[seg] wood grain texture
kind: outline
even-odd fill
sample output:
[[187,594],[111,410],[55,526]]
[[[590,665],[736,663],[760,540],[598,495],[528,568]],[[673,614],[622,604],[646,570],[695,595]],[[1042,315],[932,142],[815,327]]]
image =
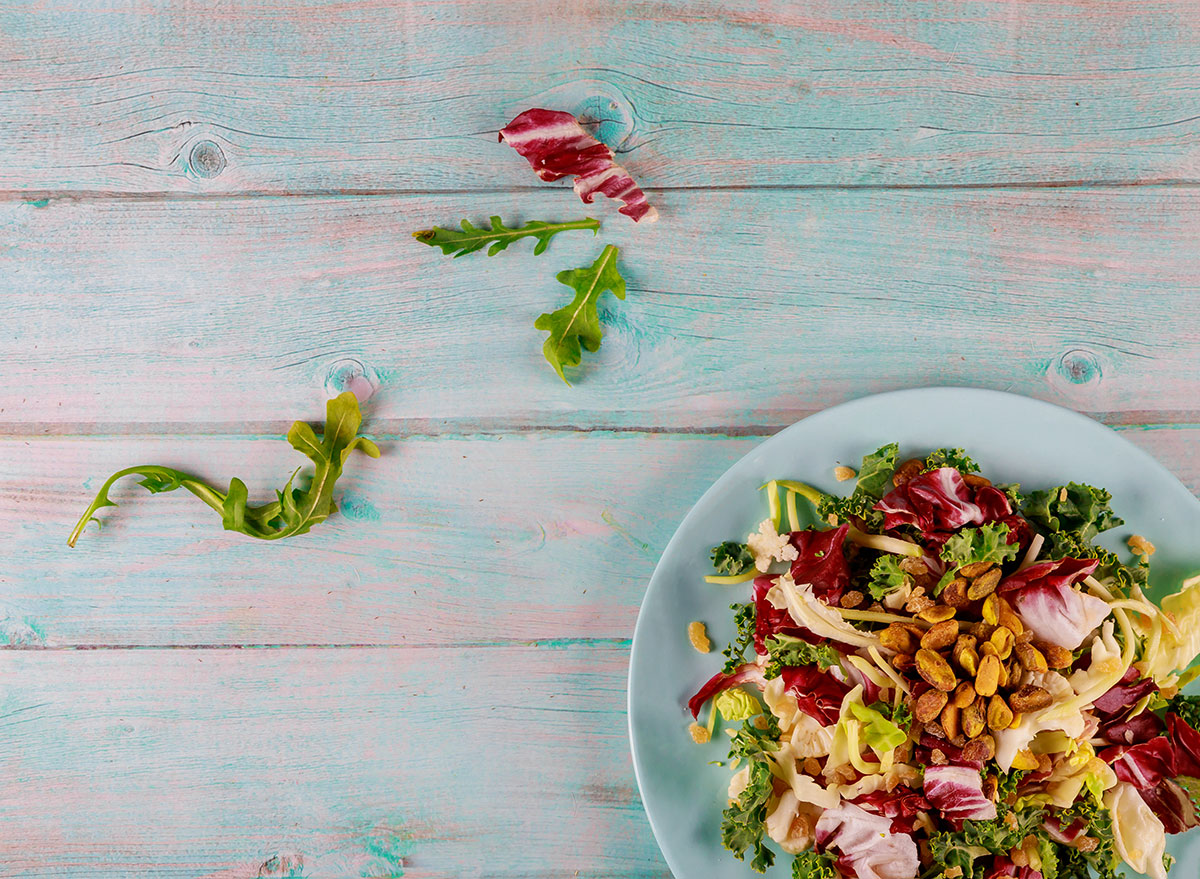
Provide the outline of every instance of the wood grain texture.
[[[495,196],[159,201],[130,205],[117,201],[0,205],[0,221],[11,245],[0,253],[0,321],[15,343],[0,349],[0,430],[12,434],[139,431],[282,432],[294,417],[318,417],[324,397],[364,371],[373,387],[373,430],[408,434],[575,426],[770,431],[847,397],[902,387],[952,383],[1011,390],[1060,403],[1118,422],[1200,420],[1194,385],[1200,364],[1200,192],[1161,189],[1111,190],[671,193],[660,200],[664,221],[642,228],[620,217],[606,220],[599,237],[568,232],[536,259],[524,241],[502,254],[452,260],[408,237],[413,229],[496,213],[512,219],[569,219],[584,214],[569,192]],[[628,300],[602,299],[603,345],[567,388],[542,359],[535,317],[570,300],[554,273],[591,262],[605,241],[619,244]]]
[[[563,646],[584,640],[627,645],[647,581],[677,524],[712,481],[762,440],[719,436],[543,433],[491,437],[388,440],[379,461],[352,461],[341,484],[341,513],[305,536],[267,546],[221,530],[218,518],[188,495],[149,496],[129,481],[112,494],[122,506],[102,511],[104,530],[90,529],[70,551],[64,538],[107,473],[141,459],[187,466],[221,481],[238,472],[261,497],[286,479],[294,452],[275,440],[169,438],[7,441],[0,443],[0,541],[21,566],[1,571],[0,642],[29,647],[128,645],[484,645],[526,643]],[[1194,491],[1200,488],[1200,428],[1123,429],[1123,435],[1152,452]]]
[[[122,876],[239,879],[258,877],[456,879],[475,877],[667,877],[635,791],[625,729],[626,650],[596,647],[549,650],[513,647],[486,649],[92,651],[84,653],[0,653],[5,685],[0,698],[0,822],[0,874],[11,878]],[[681,709],[681,748],[690,745]]]
[[1196,77],[1197,1],[884,2],[880,0],[819,0],[798,5],[739,0],[579,2],[575,0],[413,0],[401,3],[350,3],[314,0],[285,4],[172,2],[40,3],[6,3],[0,22],[0,187],[11,191],[270,192],[531,187],[529,169],[495,142],[495,130],[528,106],[549,105],[591,118],[647,186],[856,185],[1104,180],[1126,182],[1200,180]]

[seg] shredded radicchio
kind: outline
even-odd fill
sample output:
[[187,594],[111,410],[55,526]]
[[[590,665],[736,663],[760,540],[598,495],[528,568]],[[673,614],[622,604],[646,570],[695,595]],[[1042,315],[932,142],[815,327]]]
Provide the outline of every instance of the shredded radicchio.
[[727,674],[720,672],[715,675],[699,689],[697,693],[689,700],[688,706],[694,718],[698,718],[699,713],[704,704],[711,698],[720,692],[745,683],[754,683],[761,688],[766,683],[761,667],[753,663],[746,663],[736,669],[733,673]]
[[985,879],[1004,879],[1004,877],[1012,877],[1012,879],[1043,879],[1043,873],[1028,866],[1018,866],[1006,856],[996,855],[993,860],[993,864],[986,874]]
[[1166,729],[1160,718],[1152,712],[1145,711],[1131,719],[1123,719],[1134,705],[1147,695],[1157,692],[1158,688],[1151,679],[1142,677],[1136,668],[1131,667],[1126,672],[1121,681],[1093,702],[1093,711],[1100,720],[1099,733],[1105,740],[1114,744],[1132,745],[1147,741],[1161,734]]
[[911,835],[891,832],[891,819],[885,816],[872,814],[851,803],[843,802],[839,807],[823,812],[816,823],[815,834],[817,845],[823,849],[835,848],[841,852],[836,862],[840,870],[859,879],[913,879],[919,870],[919,859],[916,843]]
[[890,792],[883,789],[862,795],[849,802],[892,819],[891,829],[892,833],[912,833],[915,823],[915,817],[918,812],[931,810],[931,804],[918,792],[902,784]]
[[785,667],[781,673],[785,689],[796,697],[799,709],[825,726],[837,723],[840,715],[841,702],[851,688],[834,678],[830,673],[821,671],[815,664],[809,666]]
[[982,790],[982,778],[979,772],[964,766],[935,766],[926,767],[923,785],[926,799],[936,808],[940,810],[943,816],[957,826],[965,819],[979,820],[997,818],[997,810],[995,804],[985,796]]
[[574,116],[566,112],[535,108],[523,112],[499,132],[499,139],[513,147],[531,166],[542,180],[549,182],[571,175],[575,177],[574,190],[584,203],[591,204],[598,193],[624,203],[619,212],[637,221],[654,222],[658,217],[657,211],[647,203],[645,195],[625,169],[616,163],[611,149],[587,133]]
[[754,582],[752,595],[756,613],[755,624],[755,648],[758,655],[764,655],[768,652],[764,642],[768,636],[782,634],[800,638],[815,645],[825,643],[827,639],[816,635],[807,629],[797,625],[786,607],[775,608],[766,597],[774,584],[774,576],[758,577]]
[[850,581],[850,574],[844,551],[845,540],[849,530],[849,525],[843,525],[835,529],[822,531],[811,529],[790,533],[790,542],[798,552],[798,558],[792,562],[791,573],[793,580],[799,584],[811,584],[815,596],[828,604],[837,604]]
[[969,525],[978,525],[1004,519],[1013,513],[1007,497],[1000,491],[989,486],[983,486],[973,492],[957,469],[945,467],[923,473],[896,488],[877,503],[874,508],[885,513],[885,528],[889,530],[904,525],[912,525],[923,533],[938,532],[952,532]]

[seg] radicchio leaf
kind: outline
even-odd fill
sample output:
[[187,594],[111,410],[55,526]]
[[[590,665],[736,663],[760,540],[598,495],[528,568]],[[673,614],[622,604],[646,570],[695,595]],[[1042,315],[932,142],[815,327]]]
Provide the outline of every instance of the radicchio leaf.
[[898,487],[879,501],[873,508],[885,514],[885,528],[889,530],[904,525],[912,525],[923,533],[954,531],[968,525],[977,525],[1002,519],[1013,512],[1006,496],[998,490],[985,486],[973,493],[959,472],[952,468],[944,467],[921,474]]
[[753,663],[746,663],[730,674],[719,672],[706,682],[688,702],[688,707],[694,718],[698,718],[699,713],[704,704],[716,694],[736,686],[747,683],[755,683],[760,689],[766,684],[761,667]]
[[1166,736],[1160,736],[1145,742],[1131,746],[1117,746],[1105,749],[1098,754],[1100,758],[1111,765],[1118,779],[1128,783],[1139,789],[1147,789],[1156,786],[1165,778],[1173,777],[1176,773],[1175,750]]
[[1157,691],[1158,687],[1151,679],[1142,677],[1136,668],[1130,667],[1120,682],[1094,701],[1092,709],[1100,721],[1099,731],[1101,736],[1114,744],[1138,744],[1162,734],[1165,728],[1163,722],[1152,712],[1144,711],[1136,717],[1126,720],[1122,720],[1131,708],[1146,696]]
[[993,860],[993,864],[985,875],[985,879],[1005,879],[1005,877],[1012,877],[1012,879],[1043,879],[1043,874],[1029,866],[1018,866],[1007,857],[1002,855],[996,855]]
[[980,820],[994,819],[998,816],[995,804],[985,796],[982,790],[982,777],[979,772],[963,766],[935,765],[925,768],[923,787],[926,799],[957,827],[965,819]]
[[764,576],[755,579],[752,594],[756,612],[755,623],[755,646],[757,654],[764,655],[768,653],[764,642],[769,635],[783,634],[799,638],[815,645],[825,643],[827,639],[821,638],[805,628],[797,626],[786,607],[777,608],[765,597],[774,584],[774,577]]
[[1109,615],[1110,607],[1103,600],[1075,589],[1073,585],[1095,570],[1098,561],[1067,558],[1035,563],[1003,580],[998,588],[1014,606],[1025,624],[1038,638],[1073,651]]
[[931,810],[931,803],[919,792],[902,784],[890,792],[880,789],[860,796],[850,801],[869,811],[875,812],[892,819],[891,828],[892,833],[911,833],[915,823],[914,819],[918,812]]
[[914,879],[919,869],[919,860],[916,842],[910,834],[891,832],[891,819],[885,816],[872,814],[851,803],[845,802],[837,808],[826,810],[817,821],[815,832],[817,845],[823,849],[835,848],[839,850],[838,867],[858,879]]
[[1200,826],[1200,820],[1195,805],[1181,786],[1171,779],[1165,779],[1156,786],[1138,791],[1142,798],[1163,824],[1166,833],[1174,834],[1181,833],[1193,827]]
[[837,723],[840,715],[841,703],[851,688],[845,684],[837,680],[827,672],[823,672],[815,665],[784,668],[781,673],[785,690],[795,696],[799,709],[825,726]]
[[508,143],[524,158],[543,181],[551,182],[567,176],[575,176],[574,190],[584,203],[591,204],[598,193],[624,203],[619,212],[637,221],[654,222],[658,217],[657,211],[647,203],[645,195],[626,170],[615,162],[612,150],[587,132],[571,113],[535,108],[521,113],[499,132],[499,140]]
[[827,604],[836,605],[850,582],[850,575],[844,551],[845,540],[849,529],[849,524],[830,530],[809,529],[790,533],[790,541],[800,555],[791,565],[792,579],[798,584],[806,583],[812,586],[814,594]]

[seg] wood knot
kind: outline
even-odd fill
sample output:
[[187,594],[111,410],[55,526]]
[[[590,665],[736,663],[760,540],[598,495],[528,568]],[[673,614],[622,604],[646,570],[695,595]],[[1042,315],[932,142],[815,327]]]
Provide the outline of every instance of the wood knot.
[[330,396],[335,396],[347,390],[351,391],[361,403],[369,399],[379,387],[379,381],[375,370],[356,358],[345,358],[337,361],[329,368],[325,381],[325,389]]
[[1103,373],[1100,361],[1096,354],[1085,349],[1072,349],[1063,354],[1058,361],[1057,370],[1060,376],[1073,385],[1086,385],[1098,383],[1102,378]]
[[188,162],[190,170],[197,176],[203,178],[213,178],[220,174],[224,169],[227,163],[224,154],[219,145],[210,140],[201,140],[194,144],[189,154]]

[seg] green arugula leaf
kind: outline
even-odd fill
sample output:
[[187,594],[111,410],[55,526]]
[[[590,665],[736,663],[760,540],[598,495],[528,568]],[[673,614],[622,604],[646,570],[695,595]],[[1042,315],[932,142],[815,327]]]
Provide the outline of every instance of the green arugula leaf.
[[221,514],[224,528],[258,539],[274,540],[305,533],[336,511],[332,496],[335,485],[351,452],[358,450],[371,457],[379,457],[379,448],[370,440],[357,434],[362,420],[357,399],[349,391],[327,402],[324,433],[320,440],[307,422],[294,422],[287,436],[289,443],[313,462],[314,470],[305,488],[293,487],[298,468],[274,501],[255,507],[249,506],[247,488],[240,479],[232,478],[228,491],[223,493],[196,477],[176,469],[155,465],[140,465],[119,471],[107,479],[67,539],[72,547],[89,522],[96,521],[94,514],[101,508],[117,505],[109,499],[108,492],[117,480],[130,475],[141,475],[140,484],[153,494],[184,488]]
[[753,603],[740,604],[736,603],[729,606],[734,612],[734,618],[737,634],[734,640],[724,649],[723,654],[727,659],[723,669],[724,673],[729,674],[746,661],[745,655],[747,650],[752,648],[754,644],[756,623],[756,609]]
[[412,237],[424,244],[441,248],[443,254],[452,255],[456,258],[478,251],[490,244],[487,255],[492,256],[504,250],[515,241],[525,237],[533,237],[538,241],[533,251],[535,256],[545,251],[552,237],[562,231],[589,229],[597,233],[600,225],[598,220],[590,218],[568,222],[554,223],[531,221],[518,228],[506,227],[499,216],[491,216],[491,229],[475,227],[467,218],[461,221],[462,231],[441,227],[414,232]]
[[978,472],[982,468],[960,448],[942,448],[936,450],[926,457],[923,472],[948,467],[953,468],[964,474]]
[[1072,482],[1066,485],[1031,493],[1023,510],[1025,516],[1051,533],[1077,531],[1083,540],[1090,542],[1102,532],[1123,524],[1124,520],[1115,515],[1110,507],[1111,495],[1107,490]]
[[739,575],[748,570],[754,565],[755,561],[754,555],[746,544],[734,541],[725,541],[711,550],[711,557],[715,570],[720,574],[734,576]]
[[836,649],[827,644],[816,646],[793,636],[783,635],[771,635],[766,638],[764,642],[770,656],[770,660],[764,670],[764,676],[768,679],[779,677],[784,667],[793,667],[817,665],[822,672],[839,663],[840,655]]
[[564,368],[580,365],[583,348],[591,352],[599,349],[603,335],[599,322],[597,301],[604,291],[609,290],[619,299],[625,300],[626,284],[617,267],[618,247],[608,244],[594,263],[590,266],[559,272],[556,280],[576,290],[576,296],[570,304],[554,312],[541,314],[534,323],[535,329],[550,332],[543,346],[544,356],[566,384],[570,385],[563,372]]
[[843,523],[855,518],[862,520],[870,530],[877,531],[882,528],[883,514],[871,509],[887,492],[887,488],[895,472],[898,443],[891,443],[880,448],[864,457],[858,472],[858,478],[853,492],[847,497],[826,496],[817,505],[818,514],[823,520]]
[[819,852],[814,849],[808,849],[795,857],[792,866],[792,879],[840,879],[840,873],[835,869],[833,855],[827,852]]
[[872,597],[876,600],[880,600],[889,593],[904,586],[912,578],[900,568],[897,556],[890,554],[880,555],[871,567],[867,587]]

